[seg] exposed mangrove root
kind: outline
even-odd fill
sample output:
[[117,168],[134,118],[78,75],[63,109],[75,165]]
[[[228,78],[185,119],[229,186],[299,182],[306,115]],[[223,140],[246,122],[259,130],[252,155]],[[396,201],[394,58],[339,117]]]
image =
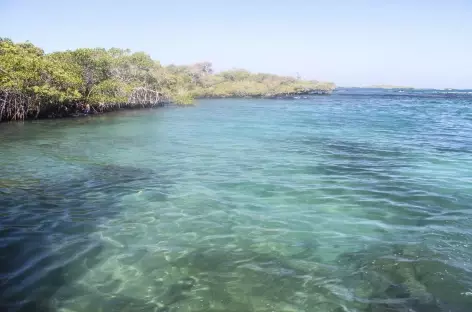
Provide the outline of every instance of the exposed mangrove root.
[[162,104],[168,102],[169,100],[165,95],[160,92],[150,89],[142,87],[138,87],[133,90],[128,99],[128,104],[135,105],[150,106],[148,105],[158,106],[162,106]]
[[37,115],[39,112],[39,105],[34,105],[34,99],[21,93],[0,90],[0,121],[7,120],[15,121],[19,120],[23,120],[27,118],[31,114]]
[[66,103],[50,105],[41,105],[41,102],[35,97],[16,92],[0,90],[0,121],[22,121],[27,119],[50,118],[59,118],[79,116],[91,114],[97,114],[125,109],[146,108],[160,107],[170,102],[170,98],[160,92],[140,87],[133,90],[129,97],[127,102],[123,103],[101,103],[89,105],[90,111],[86,112],[84,103]]

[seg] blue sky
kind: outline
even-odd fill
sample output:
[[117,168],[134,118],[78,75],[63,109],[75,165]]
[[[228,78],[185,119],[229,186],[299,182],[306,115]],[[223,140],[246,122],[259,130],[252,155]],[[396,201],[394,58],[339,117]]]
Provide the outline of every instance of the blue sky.
[[147,52],[164,64],[183,64],[207,60],[212,62],[217,70],[239,67],[259,72],[294,75],[298,72],[304,78],[333,81],[340,86],[359,86],[375,84],[393,84],[441,88],[472,88],[472,0],[407,0],[388,1],[348,0],[317,1],[313,0],[275,0],[201,1],[181,0],[136,0],[128,1],[96,0],[66,1],[0,0],[0,36],[19,41],[29,41],[43,48],[46,52],[84,47],[118,47]]

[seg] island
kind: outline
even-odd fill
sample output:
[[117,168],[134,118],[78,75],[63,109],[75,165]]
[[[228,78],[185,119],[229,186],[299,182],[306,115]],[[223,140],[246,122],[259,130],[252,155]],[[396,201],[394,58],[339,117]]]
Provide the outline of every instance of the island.
[[218,72],[213,71],[212,62],[203,62],[190,65],[163,65],[145,52],[132,52],[128,49],[110,48],[83,48],[49,53],[29,42],[16,43],[7,38],[0,38],[0,121],[66,117],[105,112],[128,108],[156,107],[171,103],[179,105],[192,105],[195,98],[217,98],[240,97],[271,98],[313,94],[329,95],[336,87],[334,83],[309,80],[264,73],[252,73],[243,69],[234,69]]

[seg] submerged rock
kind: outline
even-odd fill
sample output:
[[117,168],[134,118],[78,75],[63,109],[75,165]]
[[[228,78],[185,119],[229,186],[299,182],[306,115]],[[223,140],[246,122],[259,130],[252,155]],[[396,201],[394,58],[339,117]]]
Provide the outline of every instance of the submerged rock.
[[172,284],[169,288],[167,292],[166,292],[162,301],[163,302],[165,306],[171,305],[187,298],[186,292],[190,290],[196,283],[196,279],[191,277],[187,277],[180,280],[175,284]]
[[343,254],[338,259],[339,263],[358,273],[351,277],[352,287],[358,287],[365,284],[369,285],[371,292],[362,299],[370,302],[364,311],[368,312],[432,312],[451,311],[464,312],[469,311],[466,307],[472,306],[472,300],[460,296],[460,290],[464,288],[464,283],[460,283],[461,277],[468,274],[458,268],[450,266],[436,258],[434,253],[423,246],[401,245],[383,246],[378,248],[374,246],[367,250],[363,250],[356,253]]

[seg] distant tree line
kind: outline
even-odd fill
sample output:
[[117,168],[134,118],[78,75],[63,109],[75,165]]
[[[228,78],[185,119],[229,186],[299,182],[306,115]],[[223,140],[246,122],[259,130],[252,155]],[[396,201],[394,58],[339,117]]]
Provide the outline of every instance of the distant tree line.
[[62,117],[85,113],[97,113],[124,108],[160,106],[171,102],[181,105],[191,105],[195,98],[212,97],[265,97],[311,93],[329,93],[335,88],[334,84],[315,81],[307,81],[297,78],[258,73],[254,74],[242,69],[237,69],[214,73],[211,62],[204,62],[186,66],[178,66],[174,65],[164,66],[144,52],[132,52],[126,49],[83,48],[61,52],[46,53],[40,48],[30,43],[14,43],[11,39],[0,38],[0,120],[19,120],[44,117]]

